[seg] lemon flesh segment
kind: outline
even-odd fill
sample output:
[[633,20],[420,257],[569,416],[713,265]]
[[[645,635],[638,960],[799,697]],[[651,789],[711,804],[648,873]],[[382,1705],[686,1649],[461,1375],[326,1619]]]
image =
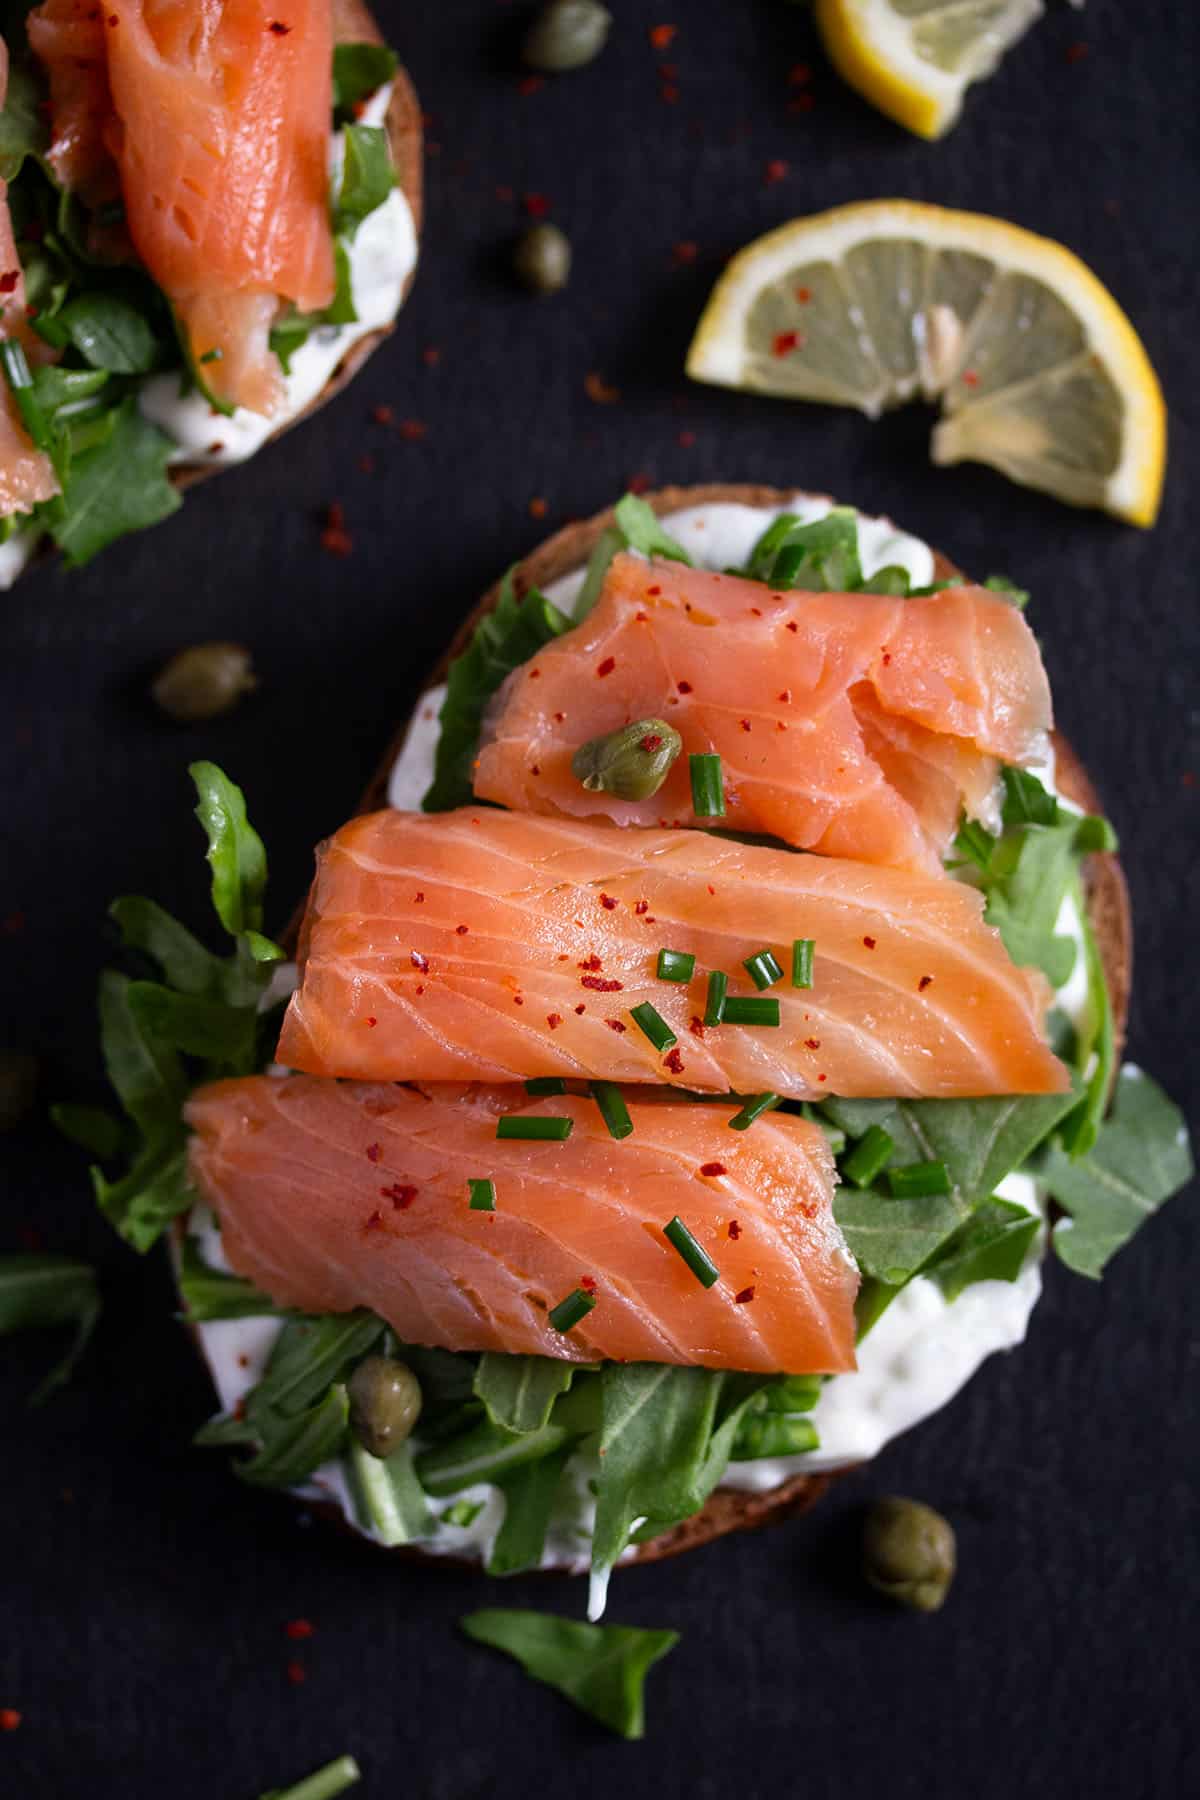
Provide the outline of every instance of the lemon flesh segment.
[[1065,248],[996,219],[912,203],[884,201],[846,207],[780,228],[736,256],[714,291],[689,350],[687,369],[692,378],[794,398],[855,407],[871,417],[918,394],[943,403],[931,450],[936,464],[983,461],[1015,480],[1073,504],[1101,507],[1136,524],[1151,524],[1157,511],[1165,459],[1165,413],[1157,378],[1128,319],[1090,271]]
[[942,136],[959,118],[966,87],[992,74],[1005,53],[1045,11],[1041,0],[817,0],[816,16],[828,52],[839,73],[873,105],[915,133],[930,140]]

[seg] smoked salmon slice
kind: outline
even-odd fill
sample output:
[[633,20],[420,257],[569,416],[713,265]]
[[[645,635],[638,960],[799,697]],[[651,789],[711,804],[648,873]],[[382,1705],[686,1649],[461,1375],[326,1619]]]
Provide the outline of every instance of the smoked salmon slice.
[[[574,1361],[637,1360],[770,1372],[823,1373],[854,1367],[854,1299],[859,1279],[833,1217],[834,1165],[821,1129],[794,1115],[769,1114],[744,1133],[729,1131],[730,1106],[702,1106],[654,1093],[627,1094],[633,1133],[619,1142],[610,1137],[594,1100],[570,1095],[532,1101],[520,1088],[383,1086],[261,1076],[221,1082],[198,1090],[187,1104],[192,1182],[220,1219],[223,1249],[232,1267],[280,1304],[316,1314],[367,1306],[387,1321],[403,1341],[452,1349],[535,1354]],[[496,1140],[497,1119],[510,1113],[571,1120],[571,1135],[562,1143]],[[721,1271],[713,1287],[703,1288],[662,1234],[677,1214]],[[568,1335],[553,1329],[547,1314],[578,1287],[597,1304]],[[494,1182],[495,1211],[471,1210],[468,1183],[482,1177]]]
[[[1044,1042],[1041,1024],[1050,989],[1038,972],[1014,967],[996,931],[983,924],[981,894],[957,880],[726,840],[705,832],[654,828],[639,830],[478,807],[431,815],[386,811],[354,819],[321,848],[301,938],[301,982],[288,1007],[277,1052],[280,1063],[314,1074],[375,1080],[512,1080],[557,1074],[787,1096],[962,1096],[1063,1091],[1068,1075]],[[741,963],[766,947],[788,973],[797,938],[815,942],[813,987],[793,988],[787,975],[762,998],[779,1003],[779,1026],[703,1025],[708,971],[725,971],[732,996],[755,996]],[[695,957],[695,973],[686,984],[656,979],[657,951],[663,946]],[[678,1041],[657,1049],[631,1014],[648,1003]]]
[[[9,383],[0,377],[0,516],[29,511],[38,503],[50,499],[61,490],[50,457],[33,445],[21,420]],[[33,360],[46,360],[50,354],[46,345],[36,338],[27,321],[24,277],[17,254],[7,195],[7,183],[0,180],[0,340],[16,341]],[[9,61],[5,41],[0,37],[0,110],[7,96]]]
[[[937,869],[965,810],[974,815],[987,808],[997,784],[999,760],[1028,763],[1044,753],[1052,715],[1049,688],[1035,639],[1017,609],[997,593],[970,585],[911,599],[860,593],[775,592],[758,582],[620,554],[613,562],[595,610],[507,679],[486,722],[473,785],[478,796],[520,811],[608,817],[623,825],[702,824],[691,809],[688,753],[720,755],[727,803],[722,827],[777,837],[802,849],[915,869]],[[642,718],[662,718],[682,735],[683,749],[659,793],[637,802],[587,790],[571,771],[572,754],[582,744]]]
[[120,177],[105,137],[113,115],[107,63],[108,9],[93,0],[46,0],[27,15],[26,26],[29,44],[45,69],[50,89],[51,144],[48,159],[58,181],[91,207],[111,202],[120,195]]

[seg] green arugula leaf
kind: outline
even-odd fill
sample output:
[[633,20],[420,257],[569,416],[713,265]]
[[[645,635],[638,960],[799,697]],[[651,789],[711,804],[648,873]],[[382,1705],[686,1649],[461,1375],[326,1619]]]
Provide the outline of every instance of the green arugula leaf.
[[216,1072],[239,1074],[253,1072],[256,1055],[256,1011],[254,1006],[237,1008],[223,1001],[177,992],[161,983],[133,980],[127,990],[129,1009],[148,1040],[218,1065]]
[[521,1433],[509,1431],[484,1418],[460,1434],[420,1452],[415,1470],[425,1492],[435,1497],[445,1497],[482,1482],[500,1482],[523,1465],[554,1454],[578,1439],[578,1433],[552,1419],[536,1431]]
[[348,1402],[344,1386],[330,1386],[321,1399],[302,1411],[281,1416],[261,1414],[254,1422],[259,1446],[250,1458],[233,1463],[235,1475],[252,1485],[275,1488],[300,1485],[320,1464],[338,1457],[348,1434]]
[[1028,1249],[1036,1237],[1040,1220],[1023,1207],[996,1197],[981,1202],[960,1228],[941,1247],[921,1272],[936,1281],[947,1301],[953,1301],[970,1284],[984,1279],[1014,1281],[1022,1268]]
[[32,1396],[31,1404],[37,1404],[69,1379],[94,1330],[102,1307],[95,1273],[90,1265],[62,1255],[47,1253],[24,1253],[0,1257],[0,1336],[22,1330],[74,1324],[76,1333],[69,1351],[49,1372]]
[[1005,575],[997,573],[988,576],[983,584],[987,589],[1005,595],[1018,610],[1024,610],[1028,604],[1031,597],[1029,590],[1022,588]]
[[1077,1039],[1076,1052],[1081,1068],[1092,1065],[1087,1076],[1084,1100],[1065,1123],[1062,1134],[1062,1144],[1074,1158],[1084,1155],[1095,1146],[1112,1088],[1116,1061],[1114,1018],[1102,960],[1080,891],[1077,885],[1077,909],[1082,923],[1088,987],[1088,1018],[1086,1031]]
[[396,53],[385,45],[372,43],[343,43],[335,46],[333,53],[333,101],[335,124],[341,125],[354,117],[354,109],[394,78],[398,65]]
[[580,1708],[629,1741],[644,1736],[644,1685],[647,1672],[680,1641],[675,1631],[585,1624],[531,1611],[485,1608],[462,1618],[460,1627],[473,1640],[512,1655],[531,1677],[557,1689]]
[[507,676],[534,655],[540,647],[568,629],[571,621],[534,587],[517,600],[511,569],[503,579],[496,608],[480,622],[468,647],[451,665],[440,721],[434,779],[422,801],[425,812],[446,811],[469,801],[473,792],[472,773],[485,706]]
[[[751,578],[761,580],[777,590],[791,590],[852,592],[862,588],[864,578],[858,550],[858,517],[853,508],[836,507],[820,519],[804,525],[794,515],[784,514],[768,528],[752,552],[747,570]],[[894,584],[884,591],[894,591]]]
[[184,1143],[185,1135],[181,1118],[173,1130],[150,1136],[124,1176],[111,1183],[97,1166],[91,1169],[94,1192],[101,1211],[118,1232],[136,1250],[143,1253],[151,1248],[171,1221],[190,1208],[196,1197],[188,1182]]
[[167,466],[175,447],[171,439],[143,418],[132,395],[116,406],[112,430],[105,441],[83,452],[71,465],[62,496],[38,509],[38,514],[71,567],[79,567],[121,536],[160,521],[178,509],[181,497],[166,477]]
[[1097,1279],[1110,1258],[1129,1240],[1140,1225],[1192,1178],[1193,1164],[1186,1126],[1181,1112],[1151,1078],[1134,1065],[1126,1063],[1116,1081],[1111,1115],[1102,1125],[1091,1151],[1078,1159],[1052,1145],[1038,1163],[1035,1174],[1070,1216],[1057,1222],[1052,1233],[1054,1246],[1061,1260],[1078,1273]]
[[386,131],[381,127],[352,124],[345,127],[344,138],[345,150],[339,190],[334,205],[333,223],[336,235],[352,241],[361,222],[386,200],[396,181]]
[[356,1364],[374,1349],[387,1328],[377,1316],[361,1309],[350,1313],[290,1319],[280,1331],[262,1378],[245,1399],[245,1416],[253,1426],[267,1413],[293,1418],[319,1400],[332,1385],[342,1382]]
[[57,323],[91,369],[125,375],[145,374],[160,366],[164,360],[160,341],[142,309],[120,294],[102,289],[82,293],[65,304],[56,314]]
[[244,794],[216,765],[205,760],[190,764],[189,772],[196,786],[198,798],[196,814],[208,838],[207,858],[212,872],[212,900],[215,911],[227,931],[235,937],[244,931],[261,931],[267,868],[263,842],[248,822]]
[[572,616],[575,623],[581,622],[593,610],[601,592],[609,567],[616,555],[628,547],[626,535],[619,526],[611,525],[602,530],[589,557],[582,586],[577,596]]
[[482,1401],[493,1424],[511,1431],[522,1432],[539,1430],[546,1424],[557,1398],[569,1389],[575,1369],[575,1364],[543,1357],[485,1353],[480,1358],[473,1385],[474,1395]]
[[568,1443],[559,1450],[519,1467],[499,1483],[505,1498],[505,1514],[488,1559],[487,1572],[494,1577],[540,1567],[543,1556],[546,1536],[563,1473],[575,1446]]
[[148,1033],[131,997],[135,985],[127,976],[107,970],[100,977],[99,998],[102,1049],[108,1077],[127,1114],[148,1137],[173,1131],[179,1125],[181,1109],[189,1087],[186,1073],[174,1050]]
[[896,1288],[904,1284],[962,1224],[970,1210],[954,1194],[893,1198],[865,1190],[839,1189],[835,1199],[835,1217],[862,1272]]
[[106,1108],[83,1104],[59,1103],[49,1108],[51,1121],[62,1135],[100,1161],[113,1159],[127,1142],[127,1126]]
[[386,1460],[373,1457],[353,1437],[345,1461],[359,1522],[387,1547],[395,1547],[430,1534],[435,1524],[414,1468],[412,1444],[406,1441]]
[[125,946],[149,956],[159,967],[170,986],[181,994],[212,997],[222,992],[226,962],[212,953],[182,925],[154,901],[140,896],[122,896],[110,904],[109,915],[118,926]]
[[626,547],[647,556],[658,556],[692,566],[691,558],[678,542],[665,530],[653,509],[646,501],[631,493],[626,493],[617,503],[614,509],[615,526],[622,534]]
[[190,1324],[257,1316],[286,1316],[268,1297],[254,1287],[252,1283],[231,1273],[213,1268],[204,1261],[198,1241],[191,1235],[184,1237],[176,1281],[184,1304],[184,1316]]
[[44,159],[50,143],[48,118],[43,105],[45,89],[32,67],[19,60],[13,60],[9,65],[7,92],[3,109],[0,113],[0,180],[11,185],[21,172],[26,158]]

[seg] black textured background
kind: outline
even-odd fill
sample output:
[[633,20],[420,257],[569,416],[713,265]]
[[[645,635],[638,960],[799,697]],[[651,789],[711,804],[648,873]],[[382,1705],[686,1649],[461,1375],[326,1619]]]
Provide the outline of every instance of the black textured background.
[[[349,394],[252,465],[189,496],[183,515],[75,574],[43,569],[0,598],[2,1037],[45,1055],[44,1096],[80,1095],[97,1084],[91,999],[112,895],[145,890],[201,925],[206,882],[184,763],[209,754],[243,783],[271,854],[277,919],[305,885],[312,841],[341,821],[452,627],[496,573],[552,526],[605,505],[630,480],[754,480],[821,487],[903,521],[979,572],[1002,567],[1030,584],[1062,724],[1087,758],[1122,837],[1139,932],[1130,1048],[1187,1103],[1196,1097],[1196,564],[1200,362],[1195,257],[1200,9],[1171,0],[1053,6],[940,146],[913,140],[844,90],[821,57],[805,8],[778,0],[683,6],[616,0],[613,40],[595,67],[522,95],[512,49],[523,7],[389,2],[380,9],[428,108],[428,227],[422,271],[397,333]],[[346,1749],[362,1759],[368,1796],[676,1795],[1171,1795],[1197,1793],[1199,1255],[1193,1209],[1177,1201],[1095,1287],[1056,1268],[1024,1351],[988,1365],[966,1394],[799,1523],[616,1578],[614,1618],[683,1628],[683,1644],[651,1679],[648,1740],[624,1746],[454,1632],[459,1613],[491,1600],[580,1609],[582,1586],[530,1578],[497,1590],[475,1575],[391,1562],[229,1479],[218,1456],[188,1448],[211,1396],[178,1326],[160,1258],[139,1262],[94,1218],[78,1158],[37,1121],[5,1142],[0,1249],[27,1236],[98,1260],[108,1307],[74,1386],[37,1414],[23,1400],[53,1345],[25,1337],[0,1347],[0,1701],[25,1717],[0,1743],[0,1792],[15,1799],[246,1800]],[[1171,404],[1171,460],[1161,524],[1150,535],[1053,504],[981,470],[929,468],[922,408],[882,421],[688,387],[683,349],[728,251],[793,214],[887,193],[997,212],[1068,242],[1108,281],[1145,339]],[[862,1501],[895,1487],[930,1498],[956,1523],[962,1571],[944,1614],[917,1620],[886,1611],[856,1586],[853,1547]],[[252,645],[263,688],[228,721],[183,732],[157,718],[144,697],[148,676],[179,645],[221,635]],[[508,286],[503,260],[526,193],[543,193],[576,247],[570,291],[535,303]],[[319,548],[320,513],[342,502],[355,553],[339,561]],[[376,403],[428,426],[418,442],[371,422]],[[592,369],[620,389],[620,404],[598,408],[583,389]],[[648,46],[647,27],[673,17],[680,31],[665,55]],[[299,1614],[318,1627],[308,1644],[289,1645],[283,1623]],[[659,98],[662,61],[676,65],[677,102]],[[284,1667],[298,1650],[308,1680],[290,1685]],[[788,86],[796,62],[812,64],[810,87]]]

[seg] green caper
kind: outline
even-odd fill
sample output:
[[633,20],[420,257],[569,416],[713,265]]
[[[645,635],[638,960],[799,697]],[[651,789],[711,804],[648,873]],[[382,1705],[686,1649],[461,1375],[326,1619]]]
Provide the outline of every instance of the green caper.
[[349,1378],[350,1426],[363,1448],[376,1458],[385,1459],[401,1446],[413,1430],[421,1411],[422,1395],[417,1378],[406,1364],[392,1357],[373,1355],[361,1362]]
[[36,1091],[38,1071],[37,1059],[28,1053],[3,1049],[0,1053],[0,1131],[7,1131],[19,1124],[32,1108]]
[[554,224],[543,222],[530,227],[521,234],[513,249],[512,264],[514,272],[522,285],[534,293],[547,294],[558,292],[566,286],[569,280],[572,252],[567,236]]
[[905,1497],[891,1496],[876,1500],[867,1517],[863,1534],[862,1563],[864,1576],[871,1585],[900,1604],[922,1612],[938,1611],[945,1600],[956,1570],[955,1534],[947,1519],[926,1504]]
[[244,646],[226,642],[211,642],[188,647],[171,658],[156,677],[150,691],[155,703],[172,719],[184,723],[206,720],[229,710],[241,696],[257,687],[249,652]]
[[527,66],[545,73],[565,72],[589,64],[604,49],[611,23],[611,13],[597,0],[550,0],[537,13],[525,37],[522,47],[522,59]]
[[623,800],[640,801],[658,793],[682,747],[680,735],[661,719],[649,718],[633,722],[607,735],[590,740],[577,749],[572,758],[572,773],[588,791],[605,791]]

